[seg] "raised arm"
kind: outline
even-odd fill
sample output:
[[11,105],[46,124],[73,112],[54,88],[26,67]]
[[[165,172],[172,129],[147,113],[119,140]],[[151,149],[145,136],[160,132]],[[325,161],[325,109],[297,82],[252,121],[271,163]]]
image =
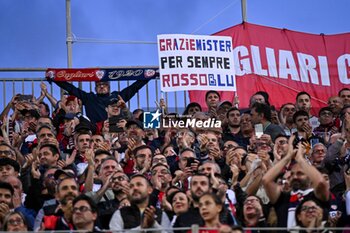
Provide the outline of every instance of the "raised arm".
[[83,101],[83,105],[86,99],[87,101],[87,96],[90,94],[76,87],[72,84],[68,82],[58,82],[52,81],[61,88],[68,92],[71,95],[73,95],[77,97]]
[[45,94],[43,95],[47,97],[51,104],[51,105],[55,107],[57,104],[57,100],[48,92],[47,87],[45,84],[45,83],[42,82],[40,85],[41,89],[41,92]]
[[289,140],[289,149],[287,155],[278,162],[270,169],[267,172],[264,176],[262,180],[263,185],[265,189],[266,193],[269,198],[271,203],[274,204],[276,203],[281,194],[281,190],[278,185],[276,181],[277,178],[287,164],[290,162],[294,155],[293,146],[292,146],[295,136],[291,136]]
[[328,201],[330,195],[329,190],[329,186],[327,182],[319,171],[313,166],[306,161],[304,154],[305,154],[305,150],[301,143],[299,143],[298,150],[295,159],[299,165],[300,165],[305,174],[309,178],[314,189],[315,196],[320,200],[324,201]]
[[136,81],[131,85],[122,90],[119,95],[120,95],[125,102],[128,102],[140,89],[148,83],[150,79],[146,79],[148,80],[138,80]]

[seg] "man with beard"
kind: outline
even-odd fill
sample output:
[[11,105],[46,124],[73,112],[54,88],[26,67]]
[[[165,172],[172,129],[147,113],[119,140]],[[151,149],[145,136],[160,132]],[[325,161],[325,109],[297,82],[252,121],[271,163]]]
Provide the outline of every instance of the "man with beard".
[[339,96],[333,96],[329,98],[327,103],[329,108],[330,108],[336,118],[338,118],[340,114],[341,110],[343,107],[344,106],[343,101]]
[[204,174],[196,174],[194,175],[193,175],[191,180],[190,189],[191,197],[193,201],[192,204],[188,210],[188,211],[178,216],[173,226],[174,228],[181,227],[190,227],[194,224],[203,225],[203,220],[199,212],[199,200],[200,198],[204,193],[211,192],[210,183],[209,177]]
[[126,102],[128,102],[144,85],[148,83],[150,79],[136,81],[132,84],[126,88],[121,91],[110,91],[110,83],[105,81],[96,82],[95,87],[96,94],[92,92],[88,93],[76,87],[72,84],[68,82],[54,82],[60,87],[65,90],[71,95],[75,96],[82,100],[82,104],[85,106],[86,114],[92,122],[96,123],[107,119],[107,114],[105,108],[110,100],[119,96]]
[[150,176],[149,171],[151,167],[151,163],[153,155],[153,153],[151,149],[151,147],[144,145],[140,145],[133,149],[132,153],[129,153],[128,158],[129,156],[131,157],[127,160],[125,165],[123,169],[126,174],[130,177],[135,174],[143,174],[147,176],[148,178],[149,174]]
[[143,128],[143,124],[140,121],[136,120],[128,120],[125,126],[126,130],[126,134],[128,139],[128,148],[125,152],[125,156],[124,161],[126,163],[128,163],[128,160],[132,158],[132,153],[135,148],[145,144],[143,140],[144,136],[145,138],[145,133]]
[[235,107],[229,109],[226,115],[226,117],[228,124],[226,129],[224,129],[223,138],[224,141],[230,140],[234,141],[240,145],[241,146],[243,146],[249,144],[249,139],[246,139],[242,134],[240,125],[241,123],[241,115],[239,109]]
[[72,203],[75,198],[79,195],[79,190],[77,182],[74,178],[67,178],[62,180],[57,184],[55,196],[59,203],[59,205],[56,211],[55,215],[46,216],[45,215],[43,219],[42,230],[73,230],[72,221],[72,210],[73,206]]
[[[199,200],[202,195],[209,192],[213,192],[210,186],[210,181],[209,177],[204,174],[196,174],[192,176],[190,188],[192,203],[188,211],[184,213],[177,216],[176,220],[173,226],[174,228],[185,227],[190,227],[194,224],[203,225],[204,222],[199,212]],[[224,208],[224,210],[220,212],[220,222],[224,224],[233,225],[233,221],[232,217],[228,214],[227,209]],[[185,232],[187,231],[182,231]]]
[[110,230],[115,231],[127,229],[154,228],[170,228],[170,222],[166,214],[159,209],[155,207],[150,199],[150,194],[152,193],[153,189],[151,185],[148,180],[144,176],[140,175],[135,175],[130,179],[129,199],[131,204],[130,206],[126,206],[118,210],[114,213],[112,218],[110,222]]
[[279,113],[280,123],[281,126],[284,130],[285,134],[289,136],[296,131],[296,128],[293,120],[293,116],[296,111],[296,108],[294,104],[290,103],[286,103],[281,106],[280,115]]
[[[277,226],[280,227],[289,227],[288,228],[296,226],[295,215],[295,210],[297,206],[302,199],[317,199],[325,204],[329,200],[330,194],[327,183],[321,173],[305,159],[305,147],[299,142],[297,150],[293,150],[292,143],[294,139],[293,135],[289,142],[289,149],[287,155],[283,158],[271,168],[267,172],[264,176],[262,181],[267,195],[270,199],[270,203],[274,205],[277,215],[278,221]],[[296,163],[291,167],[291,173],[290,184],[292,188],[292,191],[287,193],[282,191],[276,181],[278,177],[283,171],[288,163],[289,163],[294,159]]]

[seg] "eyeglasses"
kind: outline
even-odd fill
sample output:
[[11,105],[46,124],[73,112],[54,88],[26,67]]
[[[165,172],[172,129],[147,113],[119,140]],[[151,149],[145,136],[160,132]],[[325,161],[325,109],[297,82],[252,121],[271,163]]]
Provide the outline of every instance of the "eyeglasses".
[[302,212],[314,211],[318,209],[317,208],[316,206],[302,206],[301,209]]
[[79,207],[74,207],[72,211],[74,214],[78,212],[78,211],[82,213],[86,212],[87,211],[91,211],[91,209],[89,207],[85,206],[81,206]]
[[256,144],[258,148],[259,147],[270,147],[270,144],[261,142]]
[[314,150],[313,153],[318,153],[316,154],[325,153],[325,150],[321,149],[319,150]]
[[277,143],[280,145],[284,145],[288,143],[288,141],[286,140],[282,140]]
[[182,137],[186,135],[189,135],[193,137],[194,135],[193,136],[192,132],[188,131],[190,132],[182,131],[181,132],[177,132],[175,136],[176,137],[180,137],[181,136]]
[[333,114],[334,113],[327,111],[325,111],[321,113],[320,116],[332,116]]
[[127,179],[125,176],[115,176],[117,177],[112,177],[110,180],[113,182],[119,181],[123,181]]
[[8,225],[19,225],[24,224],[23,219],[19,218],[15,218],[17,219],[11,219],[8,221]]
[[250,203],[259,202],[259,200],[254,198],[252,199],[247,199],[244,201],[244,205]]
[[165,163],[168,161],[164,158],[154,158],[153,161],[154,164],[159,163]]
[[10,156],[12,153],[11,151],[7,150],[0,150],[0,155]]
[[157,175],[155,174],[159,173],[163,175],[171,174],[170,173],[170,171],[166,169],[163,169],[159,171],[157,170],[155,170],[151,171],[152,176],[153,175]]
[[222,150],[228,150],[232,148],[234,148],[237,146],[233,145],[229,145],[231,144],[224,146],[223,145]]

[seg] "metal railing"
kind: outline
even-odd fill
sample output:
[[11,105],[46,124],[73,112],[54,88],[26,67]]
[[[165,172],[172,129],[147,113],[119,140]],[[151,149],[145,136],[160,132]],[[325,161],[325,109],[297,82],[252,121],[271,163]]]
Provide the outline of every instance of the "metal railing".
[[[45,74],[46,68],[0,68],[0,90],[2,91],[0,103],[0,109],[2,110],[9,102],[15,94],[29,94],[39,98],[40,94],[40,82],[45,81],[48,88],[49,93],[59,100],[61,97],[61,89],[55,84],[50,85],[45,78]],[[160,84],[159,79],[152,80],[143,88],[128,102],[128,106],[131,111],[137,108],[141,108],[147,111],[155,109],[156,107],[155,101],[160,99],[163,95],[160,90]],[[174,111],[181,113],[189,102],[189,98],[186,91],[181,92],[164,93],[164,96],[167,106]],[[130,85],[133,81],[111,81],[111,91],[120,90]],[[88,92],[94,92],[95,86],[94,82],[81,82],[83,83],[73,82],[76,87],[81,86],[82,89]],[[24,73],[27,77],[22,77]],[[43,100],[49,104],[48,100]]]
[[[154,228],[132,229],[118,230],[101,230],[101,232],[126,233],[136,233],[145,232],[143,233],[152,232],[161,232],[165,233],[178,231],[185,232],[197,233],[204,232],[211,230],[218,230],[220,233],[219,229],[199,227],[198,225],[192,225],[191,227],[173,228]],[[248,230],[250,231],[267,232],[265,233],[272,232],[301,232],[299,231],[308,232],[320,232],[318,233],[327,232],[337,232],[335,231],[341,232],[345,230],[350,230],[350,227],[338,228],[323,228],[325,227],[319,228],[284,228],[272,227],[256,228],[252,228],[246,227],[248,228],[243,228],[244,232]],[[82,233],[87,231],[72,230],[66,231],[61,230],[53,231],[45,231],[44,232],[67,233]],[[0,231],[1,233],[6,231]]]

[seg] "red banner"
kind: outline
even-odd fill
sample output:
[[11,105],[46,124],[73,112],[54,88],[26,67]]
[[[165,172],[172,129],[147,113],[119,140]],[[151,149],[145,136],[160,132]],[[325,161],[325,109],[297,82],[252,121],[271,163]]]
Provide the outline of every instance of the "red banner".
[[[270,95],[269,102],[279,108],[283,103],[290,102],[295,103],[295,98],[298,91],[307,91],[312,97],[312,105],[315,109],[325,106],[330,96],[337,95],[338,91],[344,87],[349,87],[350,81],[350,33],[333,35],[316,35],[287,30],[261,26],[248,23],[243,23],[216,33],[215,35],[226,36],[231,36],[233,43],[233,55],[234,59],[237,84],[237,94],[240,100],[240,108],[244,107],[248,107],[250,98],[256,91],[266,91]],[[205,91],[189,91],[190,98],[191,102],[196,102],[200,103],[202,107],[206,108],[205,99]],[[233,92],[220,92],[223,100],[233,100]]]

